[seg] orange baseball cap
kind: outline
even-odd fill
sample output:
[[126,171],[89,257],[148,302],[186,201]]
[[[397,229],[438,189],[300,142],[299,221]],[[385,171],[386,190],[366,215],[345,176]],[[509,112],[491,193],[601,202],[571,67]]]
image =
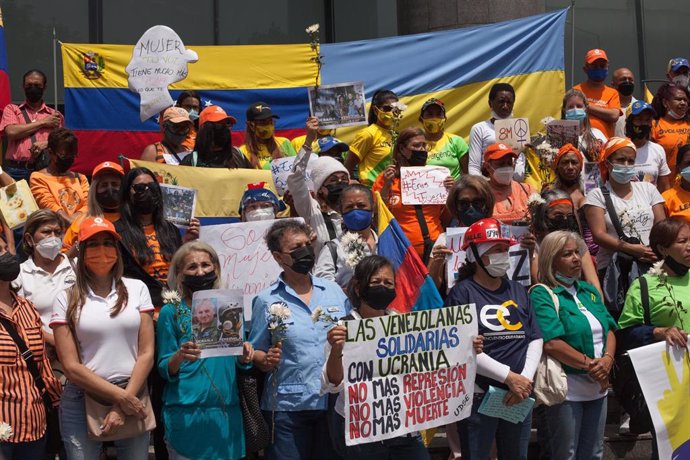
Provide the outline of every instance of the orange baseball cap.
[[114,225],[106,219],[102,217],[86,217],[81,223],[79,227],[79,241],[82,242],[87,240],[99,233],[104,232],[108,232],[117,240],[121,239],[120,235],[116,231]]
[[501,158],[507,155],[517,156],[511,147],[505,144],[501,143],[495,143],[488,146],[484,153],[483,161],[486,162],[492,160],[496,160]]
[[101,163],[95,167],[92,173],[92,178],[102,172],[114,172],[120,175],[120,176],[124,176],[124,171],[123,167],[116,162],[108,161]]
[[230,120],[230,121],[233,126],[237,122],[236,118],[232,116],[227,114],[220,106],[215,105],[211,105],[202,110],[199,116],[199,126],[201,126],[207,122],[217,122],[226,120]]
[[599,59],[603,59],[608,62],[609,61],[607,56],[604,50],[600,49],[592,49],[587,52],[585,58],[585,62],[586,64],[590,64],[594,62]]
[[174,106],[170,107],[163,112],[163,123],[168,122],[168,121],[175,124],[180,123],[192,123],[188,112],[184,108]]

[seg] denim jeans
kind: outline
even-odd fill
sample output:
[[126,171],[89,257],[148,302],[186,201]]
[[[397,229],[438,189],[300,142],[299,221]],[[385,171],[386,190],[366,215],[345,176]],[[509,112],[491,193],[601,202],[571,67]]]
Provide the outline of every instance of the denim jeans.
[[[265,451],[265,460],[331,460],[339,457],[333,449],[329,433],[328,414],[327,410],[308,410],[304,411],[275,411],[275,434],[274,443],[268,445]],[[272,411],[264,411],[263,414],[271,431],[272,428]]]
[[606,419],[607,405],[607,396],[595,400],[578,402],[566,401],[560,404],[544,408],[545,422],[548,427],[550,458],[566,460],[599,460],[603,458],[603,438]]
[[25,180],[28,182],[32,171],[26,168],[6,166],[2,170],[12,177],[16,181]]
[[[69,460],[99,460],[102,442],[91,440],[88,436],[84,396],[84,391],[72,383],[68,383],[63,390],[59,412],[60,418],[60,429]],[[148,432],[136,437],[114,441],[117,452],[117,458],[132,460],[147,460],[150,436]]]
[[45,436],[35,441],[15,443],[0,443],[0,459],[5,460],[39,460],[44,458],[46,446],[46,438]]
[[488,460],[494,439],[496,440],[498,458],[502,460],[526,460],[531,432],[531,424],[532,416],[531,411],[523,422],[515,424],[505,420],[477,413],[485,394],[474,394],[471,416],[458,422],[462,458],[469,460]]

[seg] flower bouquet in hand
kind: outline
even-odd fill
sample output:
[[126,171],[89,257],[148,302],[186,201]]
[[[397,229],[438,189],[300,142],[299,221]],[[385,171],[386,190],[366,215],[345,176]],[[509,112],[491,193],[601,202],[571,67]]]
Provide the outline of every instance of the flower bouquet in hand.
[[[287,322],[291,316],[291,312],[287,304],[281,301],[271,304],[268,309],[268,329],[271,335],[271,339],[272,347],[276,347],[278,344],[283,342],[286,338],[288,326]],[[275,434],[275,414],[277,402],[277,395],[278,365],[272,371],[272,388],[273,392],[272,419],[272,442],[274,442]]]

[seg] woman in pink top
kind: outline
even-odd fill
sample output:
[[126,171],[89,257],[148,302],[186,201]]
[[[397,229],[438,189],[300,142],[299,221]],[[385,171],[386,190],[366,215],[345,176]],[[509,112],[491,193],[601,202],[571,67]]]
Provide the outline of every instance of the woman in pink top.
[[493,217],[507,225],[513,225],[517,222],[526,221],[529,212],[527,202],[534,190],[529,184],[517,182],[513,179],[515,168],[516,154],[511,147],[501,143],[496,143],[488,146],[484,153],[482,168],[482,174],[489,178],[489,184],[495,198]]

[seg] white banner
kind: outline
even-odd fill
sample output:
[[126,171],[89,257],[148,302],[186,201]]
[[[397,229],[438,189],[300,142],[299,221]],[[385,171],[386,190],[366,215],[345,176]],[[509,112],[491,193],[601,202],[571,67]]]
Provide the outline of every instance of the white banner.
[[444,187],[444,180],[450,176],[450,172],[447,167],[437,166],[425,166],[421,167],[404,167],[400,168],[401,180],[401,191],[402,203],[406,205],[445,205],[448,194],[448,190]]
[[688,348],[668,347],[665,341],[628,351],[647,404],[655,428],[660,459],[690,460],[690,352]]
[[467,417],[471,412],[476,366],[472,338],[477,335],[477,324],[474,304],[419,311],[401,315],[390,315],[347,322],[347,339],[343,351],[346,445],[353,445],[389,439],[409,433],[452,423]]

